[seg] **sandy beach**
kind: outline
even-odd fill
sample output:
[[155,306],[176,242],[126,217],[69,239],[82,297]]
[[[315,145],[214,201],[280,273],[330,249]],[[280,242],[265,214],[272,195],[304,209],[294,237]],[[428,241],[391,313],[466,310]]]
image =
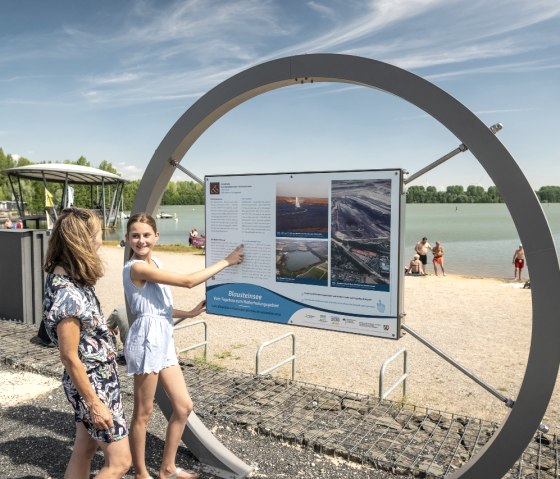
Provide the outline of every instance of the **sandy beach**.
[[[295,332],[297,344],[296,380],[354,392],[378,395],[380,367],[385,360],[403,348],[407,349],[408,363],[407,402],[421,406],[501,422],[509,410],[503,403],[441,358],[409,334],[397,341],[206,314],[197,317],[207,321],[209,338],[208,362],[232,370],[254,372],[256,351],[261,343],[289,332]],[[505,396],[512,399],[516,398],[525,370],[531,335],[531,290],[521,288],[520,283],[491,279],[449,275],[445,277],[431,275],[424,277],[405,277],[405,299],[406,324]],[[96,287],[106,317],[114,307],[124,302],[122,282],[123,247],[103,246],[101,252],[107,271]],[[204,267],[204,256],[199,254],[156,252],[156,256],[162,260],[164,268],[179,272],[192,272]],[[204,297],[205,287],[201,285],[191,290],[173,288],[175,307],[183,309],[191,308]],[[291,355],[291,342],[284,340],[266,349],[261,360],[264,369]],[[560,424],[560,390],[557,385],[543,421],[557,434]],[[199,325],[176,332],[177,346],[184,347],[203,341],[203,327]],[[388,369],[385,382],[388,388],[402,373],[402,360],[397,358]],[[287,365],[272,373],[287,378],[292,369]],[[400,386],[391,393],[390,399],[401,400],[402,390]],[[187,353],[189,357],[201,356],[202,349]]]

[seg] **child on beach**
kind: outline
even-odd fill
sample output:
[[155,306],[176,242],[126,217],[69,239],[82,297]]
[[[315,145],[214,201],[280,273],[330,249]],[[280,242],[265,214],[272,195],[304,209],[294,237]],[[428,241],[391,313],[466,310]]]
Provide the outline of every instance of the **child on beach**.
[[199,303],[192,311],[174,310],[169,285],[190,288],[200,284],[229,266],[241,263],[243,259],[242,244],[224,259],[200,271],[189,274],[162,271],[160,262],[151,254],[159,238],[155,219],[147,213],[140,213],[132,216],[127,223],[126,239],[131,249],[130,257],[123,270],[123,282],[126,299],[132,315],[136,318],[129,330],[125,346],[125,354],[129,374],[134,375],[134,405],[131,426],[131,450],[136,479],[146,479],[150,478],[145,462],[145,449],[147,425],[153,410],[153,405],[158,379],[169,398],[173,411],[168,424],[162,461],[159,472],[159,479],[195,479],[198,474],[178,468],[175,463],[178,446],[189,415],[193,407],[178,360],[173,339],[173,318],[184,318],[193,317],[204,311],[204,302]]
[[130,469],[131,459],[128,437],[115,361],[116,357],[114,339],[107,326],[94,290],[97,281],[104,273],[98,250],[103,242],[99,216],[88,210],[71,208],[62,211],[53,228],[49,240],[44,269],[47,274],[43,306],[43,322],[47,332],[53,343],[58,346],[61,360],[64,366],[63,383],[65,393],[74,410],[76,429],[73,451],[64,476],[65,479],[84,479],[90,477],[91,462],[98,447],[102,449],[106,462],[95,477],[99,479],[120,478]]

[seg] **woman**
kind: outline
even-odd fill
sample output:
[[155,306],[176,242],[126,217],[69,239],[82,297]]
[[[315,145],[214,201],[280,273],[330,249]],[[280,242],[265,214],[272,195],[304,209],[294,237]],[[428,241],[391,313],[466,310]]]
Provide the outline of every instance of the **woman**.
[[126,239],[130,247],[130,258],[123,268],[123,282],[126,299],[132,315],[136,318],[129,330],[125,346],[125,354],[129,374],[134,375],[134,407],[131,425],[131,449],[136,479],[148,479],[149,475],[145,463],[145,449],[147,425],[152,413],[156,387],[159,380],[171,403],[173,411],[168,424],[162,462],[160,466],[159,479],[195,479],[199,474],[184,470],[175,464],[177,449],[189,415],[193,407],[178,360],[173,339],[173,318],[182,319],[195,316],[204,311],[204,301],[191,311],[174,309],[169,286],[176,286],[190,288],[202,283],[225,268],[242,262],[241,245],[224,259],[205,269],[191,274],[186,274],[162,271],[160,262],[151,254],[159,238],[155,219],[146,212],[131,216],[127,223]]
[[98,216],[89,210],[70,208],[62,211],[54,226],[49,240],[44,269],[47,274],[43,307],[43,319],[48,335],[59,350],[60,357],[64,366],[63,383],[65,393],[74,410],[76,433],[72,454],[64,476],[65,479],[86,479],[90,477],[91,462],[98,447],[104,452],[105,464],[94,478],[101,479],[121,478],[130,469],[131,459],[128,437],[115,361],[115,341],[107,326],[94,290],[97,280],[103,276],[102,262],[98,254],[102,241],[101,225]]

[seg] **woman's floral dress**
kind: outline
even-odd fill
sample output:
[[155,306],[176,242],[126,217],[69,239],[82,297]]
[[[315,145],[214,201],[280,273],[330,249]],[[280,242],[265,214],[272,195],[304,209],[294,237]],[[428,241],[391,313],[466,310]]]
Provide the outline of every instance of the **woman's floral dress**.
[[80,337],[78,347],[78,354],[85,368],[90,382],[98,397],[112,411],[114,428],[107,430],[98,430],[92,424],[89,410],[65,369],[62,380],[66,396],[74,409],[76,422],[82,422],[91,436],[98,441],[110,442],[118,440],[128,435],[116,366],[116,343],[113,334],[109,331],[93,287],[77,285],[69,275],[47,274],[43,304],[43,319],[47,331],[54,344],[58,345],[57,325],[65,318],[76,318],[80,323]]

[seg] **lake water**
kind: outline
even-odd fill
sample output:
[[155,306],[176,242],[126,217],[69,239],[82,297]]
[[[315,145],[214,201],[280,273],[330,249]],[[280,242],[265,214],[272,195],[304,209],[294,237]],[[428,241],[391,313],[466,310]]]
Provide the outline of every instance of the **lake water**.
[[287,253],[286,268],[291,272],[300,270],[311,265],[320,261],[318,257],[308,251],[295,251]]
[[[414,253],[414,245],[425,235],[433,246],[436,240],[440,241],[445,249],[445,267],[447,272],[461,274],[501,278],[513,278],[514,270],[512,263],[513,254],[519,243],[519,236],[505,204],[408,204],[406,208],[405,249],[405,259],[410,260]],[[543,204],[543,210],[548,220],[557,248],[560,244],[560,204]],[[428,271],[433,272],[430,254]],[[528,276],[525,269],[524,278]]]
[[[502,278],[513,278],[512,256],[519,242],[519,237],[505,204],[408,204],[406,208],[405,235],[405,262],[409,261],[414,253],[414,244],[425,235],[432,246],[438,239],[445,248],[445,269],[450,273]],[[176,219],[158,219],[158,227],[161,233],[160,244],[188,244],[188,233],[195,226],[201,234],[205,232],[204,206],[166,206],[159,210],[172,215],[176,215]],[[557,247],[560,245],[560,204],[544,204],[543,209],[550,225]],[[117,225],[117,229],[106,234],[105,239],[119,240],[124,238],[126,222]],[[432,273],[431,261],[428,266]]]

